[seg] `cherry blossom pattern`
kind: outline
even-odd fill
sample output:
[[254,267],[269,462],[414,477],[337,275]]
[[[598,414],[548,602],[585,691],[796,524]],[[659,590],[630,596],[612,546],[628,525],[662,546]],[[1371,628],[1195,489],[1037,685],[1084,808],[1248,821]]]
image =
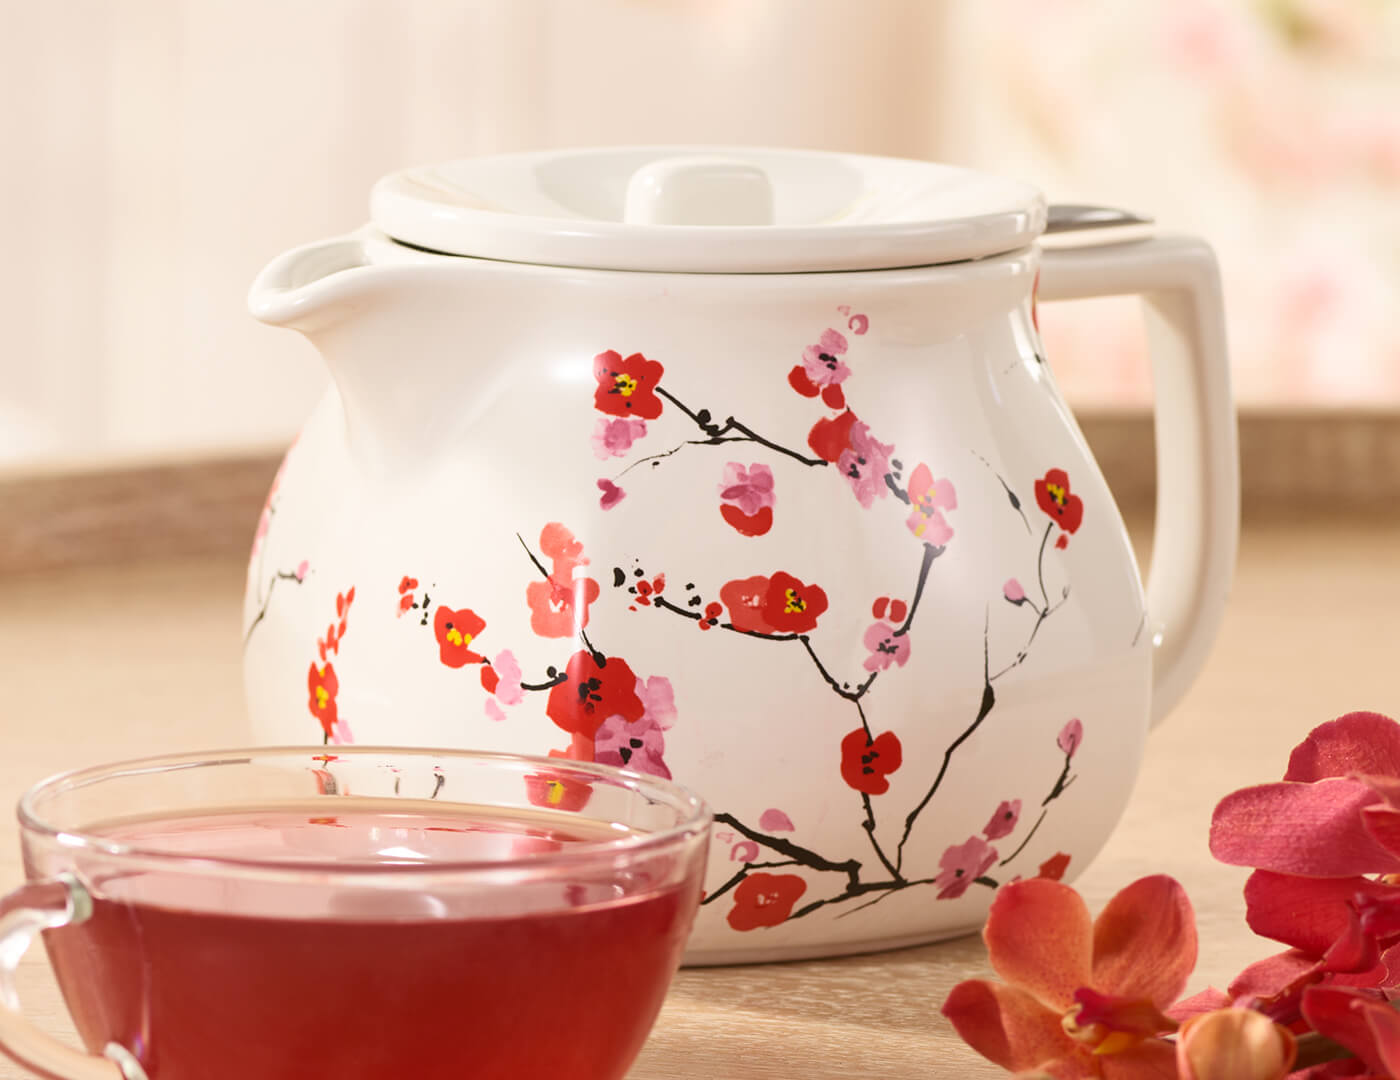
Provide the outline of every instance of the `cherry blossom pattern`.
[[891,473],[894,445],[885,445],[871,435],[868,425],[860,421],[854,421],[849,430],[849,445],[839,455],[835,463],[839,472],[850,485],[857,500],[863,508],[870,508],[876,499],[886,497],[890,491],[885,478]]
[[910,640],[907,633],[901,633],[893,626],[886,622],[880,621],[871,625],[864,634],[863,643],[870,652],[863,665],[866,670],[871,672],[888,670],[892,665],[902,667],[907,663],[911,650]]
[[747,467],[737,462],[728,462],[725,467],[719,487],[720,511],[724,520],[741,535],[753,537],[765,534],[772,528],[776,500],[774,478],[771,468],[758,462]]
[[[1083,520],[1084,508],[1082,498],[1071,493],[1068,475],[1063,469],[1052,468],[1041,478],[1036,480],[1034,486],[1037,505],[1066,533],[1073,534],[1078,530]],[[1061,541],[1066,538],[1062,535],[1057,542],[1057,547],[1065,547]]]
[[337,698],[340,683],[333,664],[329,662],[318,665],[313,661],[309,666],[307,679],[308,695],[308,708],[323,730],[325,741],[330,741],[339,721]]
[[457,669],[467,665],[481,663],[485,657],[469,648],[486,627],[486,621],[469,609],[454,610],[444,605],[438,607],[434,615],[434,633],[439,649],[440,660],[446,666]]
[[957,509],[956,493],[951,481],[945,479],[935,480],[929,467],[921,463],[914,470],[910,477],[907,493],[912,512],[907,520],[908,527],[913,534],[925,543],[938,547],[945,546],[954,534],[941,511]]
[[583,546],[569,529],[556,521],[543,526],[539,538],[539,546],[543,557],[551,560],[552,568],[546,570],[542,562],[531,553],[531,559],[544,577],[544,581],[532,581],[526,587],[526,600],[531,612],[531,629],[536,635],[547,638],[572,638],[588,626],[589,607],[599,597],[600,587],[597,581],[576,572],[589,563],[583,553]]
[[841,776],[848,786],[867,795],[883,794],[889,790],[889,776],[899,769],[902,763],[902,746],[894,732],[885,732],[873,738],[864,727],[856,729],[845,736],[841,744]]
[[507,718],[502,706],[509,707],[518,704],[524,699],[524,690],[521,682],[523,673],[519,663],[511,650],[503,650],[488,664],[483,664],[481,671],[482,686],[490,696],[484,706],[487,717],[499,723]]
[[807,890],[807,882],[799,875],[756,872],[747,875],[733,890],[733,905],[727,916],[727,922],[734,930],[747,931],[777,926],[788,919],[797,901]]
[[260,595],[259,610],[250,623],[244,635],[244,647],[246,648],[253,632],[265,618],[276,586],[281,581],[293,582],[299,586],[304,583],[310,569],[309,560],[302,559],[292,570],[276,570],[269,579],[265,591]]
[[1015,828],[1018,822],[1022,804],[1020,799],[1002,801],[997,807],[988,823],[982,831],[987,840],[994,840],[1002,838],[1010,834]]
[[1061,881],[1067,871],[1071,861],[1071,857],[1068,853],[1059,852],[1039,865],[1038,869],[1037,878],[1055,881]]
[[574,653],[557,683],[550,689],[545,712],[564,731],[592,740],[605,720],[619,716],[624,723],[634,723],[643,717],[646,707],[636,692],[637,677],[625,660],[616,657],[608,658],[584,648]]
[[343,593],[337,593],[336,604],[337,621],[329,624],[324,635],[317,640],[318,655],[324,663],[329,654],[338,654],[341,641],[347,631],[349,610],[355,598],[355,590],[353,586]]
[[645,420],[633,416],[619,417],[605,417],[598,418],[591,440],[594,456],[601,460],[625,456],[631,449],[634,443],[646,435],[647,427]]
[[649,360],[640,353],[633,353],[624,359],[616,350],[608,350],[594,357],[594,376],[597,383],[594,398],[595,407],[605,414],[617,417],[636,417],[645,420],[654,420],[662,414],[662,402],[655,392],[665,369],[659,362]]
[[527,798],[532,805],[570,812],[578,812],[585,808],[592,796],[592,784],[585,779],[569,774],[545,771],[525,775],[524,780]]
[[761,575],[729,582],[720,589],[720,596],[729,611],[731,623],[735,629],[759,635],[797,635],[815,629],[819,618],[828,608],[828,599],[824,590],[818,585],[806,585],[794,576],[782,571],[778,571],[768,576]]
[[808,437],[808,445],[821,460],[834,464],[838,462],[844,454],[854,449],[852,434],[854,427],[858,421],[854,413],[848,409],[835,418],[825,417],[817,421],[810,430]]
[[598,503],[603,510],[611,510],[626,497],[626,492],[612,481],[606,478],[600,478],[596,481],[596,485],[602,493]]
[[789,815],[780,809],[770,808],[764,811],[760,817],[759,824],[762,829],[770,833],[787,832],[795,831],[795,827]]
[[608,717],[594,734],[593,761],[671,779],[672,775],[663,758],[665,746],[664,733],[674,722],[676,715],[673,688],[669,680],[661,676],[654,676],[647,680],[637,678],[635,692],[643,707],[642,715],[635,721],[630,722],[620,714]]
[[980,836],[973,836],[961,845],[953,845],[946,849],[940,859],[939,872],[933,881],[938,889],[937,899],[955,899],[964,895],[970,886],[986,872],[998,858],[997,851]]
[[790,371],[788,381],[794,390],[806,397],[815,397],[820,394],[824,403],[834,409],[844,408],[845,400],[841,385],[851,373],[850,368],[840,359],[848,349],[847,339],[838,330],[828,329],[823,332],[818,343],[807,346],[804,350],[801,363]]
[[418,579],[405,574],[399,582],[398,589],[399,599],[397,605],[397,617],[401,617],[416,608],[415,591],[420,586]]

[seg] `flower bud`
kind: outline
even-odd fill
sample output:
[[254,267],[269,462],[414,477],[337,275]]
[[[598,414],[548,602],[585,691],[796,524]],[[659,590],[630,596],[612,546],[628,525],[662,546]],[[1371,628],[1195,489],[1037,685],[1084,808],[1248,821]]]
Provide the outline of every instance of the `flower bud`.
[[1284,1080],[1296,1057],[1296,1041],[1293,1035],[1260,1012],[1242,1008],[1224,1008],[1190,1019],[1181,1029],[1177,1047],[1177,1061],[1180,1080]]

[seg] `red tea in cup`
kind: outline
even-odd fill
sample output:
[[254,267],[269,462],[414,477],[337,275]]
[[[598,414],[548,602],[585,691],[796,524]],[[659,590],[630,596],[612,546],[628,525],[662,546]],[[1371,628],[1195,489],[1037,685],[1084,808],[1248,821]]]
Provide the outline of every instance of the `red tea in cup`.
[[[643,778],[489,755],[378,752],[397,772],[380,775],[370,754],[298,769],[284,752],[257,752],[226,769],[260,769],[262,787],[301,790],[301,798],[211,799],[202,781],[186,794],[187,805],[87,822],[74,834],[24,835],[31,874],[83,890],[82,917],[45,931],[45,944],[74,1021],[90,1051],[137,1064],[150,1080],[353,1080],[559,1077],[563,1080],[614,1080],[623,1076],[645,1040],[678,963],[698,904],[708,820],[698,802],[668,784]],[[535,806],[541,768],[587,796],[577,811]],[[390,781],[395,789],[431,786],[437,798],[346,794]],[[330,793],[306,797],[306,773],[331,775]],[[128,792],[156,784],[126,769]],[[417,785],[407,784],[419,756],[424,761]],[[515,791],[515,804],[502,805],[501,790]],[[180,785],[209,777],[185,772]],[[169,789],[152,802],[170,804]]]

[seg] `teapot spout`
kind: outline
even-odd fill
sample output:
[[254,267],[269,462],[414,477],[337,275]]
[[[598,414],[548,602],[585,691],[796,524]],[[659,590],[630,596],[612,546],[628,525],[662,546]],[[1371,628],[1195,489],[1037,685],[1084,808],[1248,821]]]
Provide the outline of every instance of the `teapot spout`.
[[337,320],[370,284],[366,279],[373,276],[371,259],[359,234],[312,243],[286,252],[273,259],[255,278],[248,295],[249,310],[254,317],[269,325],[292,328],[311,335]]

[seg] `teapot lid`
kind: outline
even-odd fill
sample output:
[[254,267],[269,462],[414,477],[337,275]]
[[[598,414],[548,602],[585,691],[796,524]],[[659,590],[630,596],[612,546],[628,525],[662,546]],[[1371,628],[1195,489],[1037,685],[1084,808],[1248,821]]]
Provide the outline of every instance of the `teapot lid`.
[[473,158],[392,173],[377,182],[370,201],[373,224],[395,240],[440,253],[571,267],[645,271],[758,273],[880,269],[935,264],[995,255],[1027,246],[1044,230],[1046,211],[1042,193],[1028,184],[947,164],[826,152],[759,148],[632,147],[536,152]]

